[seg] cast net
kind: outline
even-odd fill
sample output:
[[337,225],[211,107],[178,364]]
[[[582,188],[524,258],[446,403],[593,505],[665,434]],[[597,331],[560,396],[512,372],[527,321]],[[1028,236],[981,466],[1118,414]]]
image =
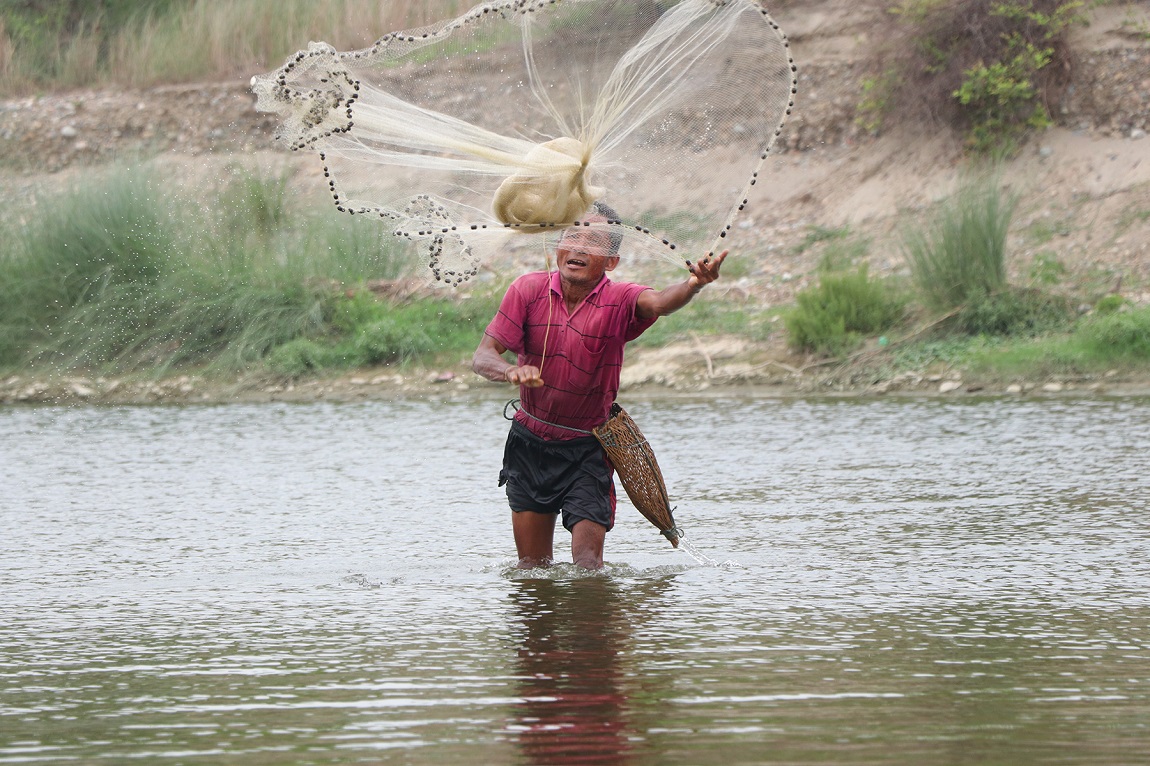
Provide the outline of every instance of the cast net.
[[673,547],[678,547],[682,533],[675,524],[664,480],[653,451],[643,434],[633,420],[621,406],[615,403],[611,408],[609,420],[592,432],[600,442],[633,505],[649,521],[670,541]]
[[[456,285],[540,237],[552,244],[559,231],[574,224],[608,228],[624,237],[619,255],[681,261],[708,256],[721,248],[793,106],[797,75],[785,36],[760,3],[748,0],[506,0],[485,3],[454,19],[418,29],[386,34],[369,48],[341,53],[326,43],[312,43],[274,72],[252,78],[258,109],[279,114],[278,139],[295,150],[317,153],[336,207],[344,213],[377,217],[396,235],[418,243],[436,279]],[[588,222],[587,209],[598,199],[620,212],[618,219]]]

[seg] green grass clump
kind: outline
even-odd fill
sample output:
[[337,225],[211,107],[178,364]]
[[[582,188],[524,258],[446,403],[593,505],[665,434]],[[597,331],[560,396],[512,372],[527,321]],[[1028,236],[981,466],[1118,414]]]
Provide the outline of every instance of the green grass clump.
[[407,361],[417,357],[474,348],[496,305],[482,295],[463,303],[450,296],[407,303],[378,300],[363,285],[371,279],[396,279],[410,272],[414,259],[375,221],[293,209],[283,178],[239,170],[195,204],[167,189],[156,174],[140,168],[93,175],[70,192],[41,202],[25,227],[9,223],[0,235],[0,368],[38,368],[110,372],[149,371],[159,374],[177,367],[199,366],[231,373],[268,366],[294,374],[321,368]]
[[[910,267],[912,280],[923,304],[930,310],[951,316],[947,329],[966,335],[1005,335],[1032,336],[1067,330],[1074,317],[1068,299],[1034,288],[1026,289],[1013,287],[1007,281],[1007,236],[1018,196],[1003,193],[991,179],[976,179],[963,185],[956,195],[942,204],[934,220],[922,228],[910,229],[903,234],[903,250]],[[1050,284],[1056,282],[1065,270],[1059,262],[1048,260],[1037,261],[1031,275],[1035,282]]]
[[1017,197],[1003,194],[992,181],[978,180],[964,185],[955,196],[943,203],[934,220],[925,227],[906,230],[903,239],[903,250],[911,270],[912,279],[927,308],[945,312],[951,311],[979,297],[1000,294],[1007,286],[1006,257],[1007,234],[1017,201]]
[[904,316],[904,302],[879,281],[870,279],[867,268],[865,264],[852,272],[827,272],[822,274],[818,286],[796,294],[796,307],[787,316],[785,321],[791,347],[831,355],[840,355],[853,349],[863,336],[880,332],[893,326]]

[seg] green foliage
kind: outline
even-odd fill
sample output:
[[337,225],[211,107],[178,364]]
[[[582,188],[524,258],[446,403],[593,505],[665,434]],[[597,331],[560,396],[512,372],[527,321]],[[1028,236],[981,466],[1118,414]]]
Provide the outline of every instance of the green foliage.
[[150,16],[167,12],[173,5],[188,4],[188,0],[0,0],[0,51],[6,37],[14,52],[12,61],[0,61],[0,85],[6,80],[31,81],[40,86],[46,86],[62,78],[68,80],[91,75],[91,71],[107,63],[112,38],[121,31],[129,28]]
[[284,220],[288,210],[288,177],[285,173],[271,178],[243,167],[236,167],[232,182],[224,188],[219,200],[229,231],[234,235],[241,235],[253,232],[263,237],[269,237]]
[[870,243],[866,238],[856,238],[849,240],[839,240],[829,243],[824,249],[819,258],[817,269],[820,273],[829,273],[851,270],[857,261],[865,256],[869,249]]
[[1036,73],[1048,65],[1053,58],[1053,49],[1037,47],[1014,36],[1009,47],[1014,54],[1008,58],[988,64],[979,63],[965,71],[962,85],[952,94],[968,111],[968,143],[975,152],[981,154],[992,154],[996,152],[1013,153],[1022,137],[1031,130],[1042,129],[1053,124],[1045,107],[1038,99],[1034,81]]
[[295,379],[313,373],[329,369],[338,369],[352,366],[353,360],[343,348],[305,337],[299,337],[291,340],[271,350],[265,360],[267,367],[274,373],[282,377]]
[[[391,305],[375,300],[369,291],[347,287],[372,279],[397,277],[410,268],[410,258],[384,241],[381,227],[371,221],[291,211],[281,180],[240,173],[203,205],[186,203],[148,171],[135,168],[94,176],[64,195],[41,201],[25,227],[8,223],[0,234],[0,367],[35,365],[100,371],[163,370],[176,366],[211,365],[230,371],[248,369],[270,356],[276,369],[295,370],[370,360],[396,359],[478,343],[476,312],[493,313],[491,302],[471,301],[465,311],[445,299],[426,309]],[[386,341],[399,351],[385,351],[386,334],[379,326],[366,333],[363,328],[395,316],[408,317],[401,329],[416,341]],[[314,344],[337,350],[320,354]]]
[[1116,294],[1108,294],[1097,301],[1094,306],[1094,310],[1096,314],[1103,316],[1114,313],[1129,305],[1129,301],[1120,295]]
[[76,310],[115,295],[135,285],[155,285],[172,250],[172,232],[166,224],[166,212],[151,202],[156,183],[149,175],[116,172],[99,187],[80,187],[41,204],[28,227],[6,231],[7,253],[0,257],[0,328],[7,339],[5,355],[0,355],[0,364],[11,363],[14,350],[48,340],[51,328]]
[[435,351],[438,343],[426,326],[410,324],[397,317],[387,317],[360,329],[355,339],[355,347],[360,358],[367,364],[384,364],[407,361]]
[[[975,179],[964,184],[956,195],[941,205],[934,220],[922,229],[909,229],[904,234],[903,244],[913,281],[924,304],[932,310],[954,314],[950,329],[968,335],[1033,335],[1065,329],[1071,320],[1072,314],[1068,300],[1036,289],[1014,289],[1007,284],[1006,255],[1007,235],[1018,197],[1003,193],[992,179]],[[1032,269],[1032,279],[1041,284],[1054,284],[1065,272],[1065,267],[1055,258],[1039,255]]]
[[840,355],[849,351],[858,344],[862,336],[879,332],[892,326],[903,316],[904,304],[900,299],[891,295],[882,283],[870,279],[866,265],[853,272],[826,272],[821,275],[818,286],[796,294],[796,308],[785,317],[791,347],[831,355]]
[[890,104],[898,88],[899,75],[896,69],[889,69],[876,76],[866,77],[862,80],[862,96],[856,108],[855,124],[870,134],[875,134],[880,130],[885,116],[890,110]]
[[699,297],[693,300],[689,308],[675,314],[673,321],[658,321],[634,342],[636,346],[657,347],[689,339],[693,336],[736,335],[758,341],[765,340],[772,334],[773,328],[769,315],[754,308],[739,304],[716,293],[704,291]]
[[913,281],[928,308],[943,311],[951,311],[971,301],[1003,293],[1006,286],[1006,239],[1017,198],[1000,191],[991,180],[975,180],[964,185],[956,195],[942,204],[933,221],[924,228],[913,228],[904,232],[903,249],[910,267]]
[[979,153],[997,157],[1010,154],[1030,131],[1050,125],[1050,106],[1057,102],[1069,81],[1069,50],[1065,35],[1072,25],[1086,21],[1082,0],[906,0],[891,10],[901,23],[887,26],[888,40],[881,42],[875,68],[879,73],[866,81],[858,112],[865,127],[876,130],[885,115],[896,110],[931,120],[942,119],[965,133],[971,149]]
[[1035,284],[1050,286],[1058,284],[1067,274],[1067,268],[1055,254],[1048,252],[1039,252],[1034,257],[1028,274]]
[[1008,289],[992,294],[977,291],[970,295],[955,317],[954,327],[960,332],[970,335],[992,335],[1033,336],[1066,329],[1072,320],[1071,306],[1065,299],[1050,295],[1037,290]]
[[1143,307],[1139,309],[1110,311],[1086,318],[1082,323],[1077,333],[1084,344],[1096,351],[1108,353],[1125,360],[1150,360],[1150,307]]
[[931,338],[918,342],[901,345],[893,349],[891,353],[894,368],[900,370],[922,370],[938,363],[950,367],[960,367],[965,365],[974,351],[994,344],[994,339],[984,336],[973,337],[967,336],[951,336],[942,338]]
[[1084,318],[1072,333],[1044,336],[1027,343],[994,344],[978,343],[969,347],[963,363],[966,368],[983,378],[1015,379],[1022,377],[1033,379],[1049,376],[1096,375],[1114,369],[1141,369],[1150,359],[1150,306],[1135,310],[1125,310],[1103,315],[1097,314]]
[[[0,92],[22,93],[109,83],[145,87],[160,83],[234,77],[239,72],[261,71],[296,51],[304,40],[325,39],[341,50],[369,45],[381,31],[409,28],[461,12],[463,4],[454,0],[400,0],[370,4],[359,0],[209,0],[0,0]],[[425,51],[412,55],[415,60],[433,55]],[[496,41],[476,41],[485,46]]]

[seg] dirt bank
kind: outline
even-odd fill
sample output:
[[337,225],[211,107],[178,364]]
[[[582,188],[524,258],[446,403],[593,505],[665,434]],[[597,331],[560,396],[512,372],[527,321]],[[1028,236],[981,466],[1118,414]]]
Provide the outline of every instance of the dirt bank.
[[[800,73],[799,101],[768,170],[731,242],[731,251],[745,262],[711,292],[768,311],[792,302],[795,292],[811,284],[822,250],[810,244],[812,231],[838,229],[866,242],[872,274],[905,272],[898,242],[899,227],[954,190],[965,168],[960,138],[932,126],[892,122],[878,136],[864,133],[854,119],[874,43],[890,19],[886,0],[815,0],[781,6],[774,15],[788,34]],[[1150,4],[1120,3],[1093,10],[1091,25],[1074,31],[1072,83],[1055,115],[1057,126],[1036,137],[1003,170],[1004,179],[1021,198],[1010,236],[1012,280],[1027,283],[1037,263],[1059,263],[1067,291],[1086,297],[1118,292],[1138,304],[1150,303],[1150,27]],[[242,81],[162,87],[141,91],[88,91],[0,101],[0,207],[24,204],[39,191],[64,188],[91,166],[126,157],[148,158],[176,181],[192,185],[223,174],[236,163],[286,168],[298,193],[327,201],[314,158],[286,153],[272,144],[272,118],[255,112],[245,77]],[[624,381],[629,387],[683,390],[750,386],[798,392],[852,390],[979,392],[1015,384],[1023,391],[1140,389],[1142,384],[1113,375],[1098,380],[986,382],[962,380],[962,371],[926,370],[895,381],[866,380],[867,375],[791,354],[775,334],[776,341],[757,345],[716,338],[692,339],[661,349],[633,349]],[[292,384],[263,378],[213,387],[191,376],[164,381],[112,381],[80,378],[0,381],[0,401],[212,401],[227,398],[343,398],[451,391],[465,393],[480,385],[461,360],[440,370],[369,370],[335,379]]]

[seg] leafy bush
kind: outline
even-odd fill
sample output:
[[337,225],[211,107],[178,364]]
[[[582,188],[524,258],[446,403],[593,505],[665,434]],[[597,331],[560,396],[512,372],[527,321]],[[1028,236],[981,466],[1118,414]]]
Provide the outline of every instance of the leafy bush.
[[1150,360],[1150,307],[1144,307],[1140,309],[1107,313],[1090,317],[1083,322],[1078,332],[1084,342],[1100,351],[1104,350],[1113,355],[1127,359]]
[[818,287],[799,292],[796,297],[796,307],[785,319],[791,347],[832,355],[841,355],[856,346],[863,335],[879,332],[892,326],[903,316],[904,306],[900,299],[891,295],[882,283],[870,279],[867,268],[864,264],[856,272],[822,273]]
[[1085,20],[1083,0],[905,0],[892,10],[902,23],[887,26],[889,36],[874,63],[879,74],[866,79],[858,120],[870,129],[877,129],[884,113],[911,113],[925,120],[946,122],[965,132],[971,147],[979,153],[1009,154],[1028,131],[1050,124],[1051,106],[1058,102],[1069,83],[1069,47],[1065,36],[1070,27]]
[[239,166],[234,171],[234,178],[221,192],[219,203],[227,218],[226,223],[233,236],[242,235],[251,232],[263,237],[269,237],[279,225],[283,223],[288,211],[288,178],[287,174],[271,177],[259,174]]
[[987,64],[980,62],[966,71],[961,86],[952,94],[968,111],[968,144],[979,154],[1012,154],[1023,137],[1029,130],[1049,127],[1052,123],[1046,107],[1037,98],[1035,81],[1037,73],[1050,63],[1054,51],[1049,48],[1039,48],[1030,43],[1022,43],[1012,36],[1014,43],[1006,53],[1007,59]]
[[1097,314],[1102,316],[1114,313],[1129,305],[1129,301],[1120,295],[1114,294],[1108,294],[1097,301],[1094,306],[1094,310]]
[[272,372],[287,378],[297,378],[313,372],[327,369],[353,366],[357,360],[342,348],[322,343],[310,338],[297,338],[275,348],[267,355],[266,364]]
[[367,364],[384,364],[407,361],[435,350],[438,344],[426,328],[405,322],[401,317],[387,317],[365,327],[360,330],[355,340],[355,348],[363,362]]
[[993,182],[984,179],[966,183],[955,196],[942,204],[934,220],[924,229],[910,229],[904,232],[903,249],[911,270],[912,279],[927,306],[935,310],[950,311],[970,301],[1003,293],[1006,286],[1006,238],[1018,197],[1003,194]]
[[1073,317],[1069,302],[1065,299],[1036,290],[1007,289],[991,294],[980,291],[970,295],[956,316],[954,325],[960,332],[970,335],[1034,335],[1066,329]]

